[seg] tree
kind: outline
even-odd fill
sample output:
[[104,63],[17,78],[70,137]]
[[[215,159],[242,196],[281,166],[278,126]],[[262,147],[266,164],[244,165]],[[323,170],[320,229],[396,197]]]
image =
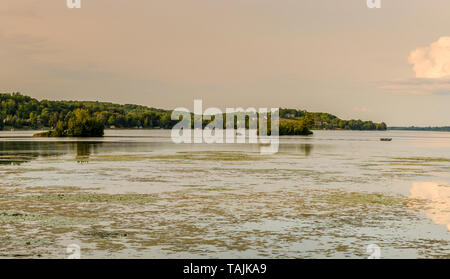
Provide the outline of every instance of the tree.
[[100,121],[90,116],[88,111],[84,109],[78,109],[74,111],[74,117],[70,118],[68,122],[67,135],[73,137],[102,137],[104,134],[104,124]]
[[67,125],[62,122],[63,121],[58,121],[56,125],[55,130],[52,132],[52,136],[57,137],[63,137],[67,135]]
[[160,123],[160,127],[163,128],[170,128],[171,124],[171,117],[168,113],[161,115]]
[[313,133],[305,125],[303,120],[300,121],[296,120],[284,119],[280,119],[279,134],[282,135],[309,135]]

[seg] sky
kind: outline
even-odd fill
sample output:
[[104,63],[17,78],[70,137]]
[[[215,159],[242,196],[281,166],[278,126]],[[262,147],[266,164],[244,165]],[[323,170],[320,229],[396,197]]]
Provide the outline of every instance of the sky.
[[384,121],[391,126],[410,125],[423,126],[450,125],[450,0],[381,0],[381,9],[368,9],[365,0],[101,0],[81,0],[81,9],[68,9],[65,0],[0,0],[0,92],[19,92],[39,99],[62,100],[92,100],[138,104],[169,109],[180,107],[193,108],[194,99],[203,99],[203,107],[244,107],[266,108],[285,107],[332,113],[340,118]]

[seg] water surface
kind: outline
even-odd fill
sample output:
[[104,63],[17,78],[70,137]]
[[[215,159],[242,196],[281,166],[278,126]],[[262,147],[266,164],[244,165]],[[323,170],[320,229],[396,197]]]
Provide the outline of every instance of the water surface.
[[[210,145],[206,144],[172,144],[169,130],[107,130],[104,138],[73,139],[31,138],[33,132],[0,132],[0,257],[43,257],[64,258],[67,244],[79,244],[84,258],[122,257],[139,258],[178,258],[182,257],[227,258],[234,257],[269,258],[368,258],[367,246],[377,244],[384,258],[450,258],[450,133],[403,131],[373,132],[345,131],[316,131],[312,137],[281,137],[280,153],[272,155],[259,155],[259,145],[243,144]],[[393,137],[393,142],[380,142],[380,137]]]

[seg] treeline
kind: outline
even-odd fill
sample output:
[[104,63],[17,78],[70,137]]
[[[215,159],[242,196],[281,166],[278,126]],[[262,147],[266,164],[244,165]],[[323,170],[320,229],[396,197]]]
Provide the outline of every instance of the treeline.
[[450,126],[436,127],[419,127],[412,126],[408,127],[389,127],[389,130],[404,130],[421,131],[437,131],[450,132]]
[[[171,111],[130,104],[121,105],[105,102],[79,101],[59,101],[39,100],[17,93],[11,94],[0,94],[0,130],[11,129],[41,129],[46,128],[55,129],[60,121],[58,129],[61,130],[61,124],[68,131],[70,120],[76,118],[74,112],[81,109],[87,112],[97,122],[102,124],[107,128],[159,128],[168,129],[173,127],[178,121],[171,120]],[[353,120],[342,120],[333,115],[326,113],[313,113],[302,110],[288,109],[280,109],[280,135],[291,135],[310,134],[309,129],[333,129],[356,130],[386,130],[386,124],[369,121]]]
[[304,110],[289,109],[285,109],[281,108],[280,111],[280,118],[284,119],[297,120],[303,122],[305,126],[311,129],[315,129],[338,130],[338,129],[345,130],[386,130],[387,126],[384,122],[380,123],[375,123],[371,121],[353,120],[343,120],[331,114],[327,113],[320,113],[308,112]]
[[102,123],[105,127],[128,128],[171,128],[177,121],[171,121],[171,111],[156,109],[138,105],[122,105],[104,102],[74,101],[53,101],[45,100],[39,101],[33,98],[17,93],[11,94],[0,94],[0,129],[31,129],[54,128],[59,121],[67,124],[73,116],[73,112],[78,109],[84,109],[93,117]]

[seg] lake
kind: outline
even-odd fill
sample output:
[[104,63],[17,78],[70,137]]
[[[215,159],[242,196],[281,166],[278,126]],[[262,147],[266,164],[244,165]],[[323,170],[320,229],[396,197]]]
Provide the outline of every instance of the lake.
[[[405,131],[315,131],[313,136],[281,136],[279,153],[271,155],[261,155],[257,144],[173,144],[168,130],[105,130],[105,138],[32,138],[32,131],[0,132],[0,258],[64,258],[68,256],[67,246],[78,244],[82,258],[366,258],[372,255],[374,244],[382,258],[450,258],[450,133]],[[379,141],[385,137],[393,138],[391,142]]]

